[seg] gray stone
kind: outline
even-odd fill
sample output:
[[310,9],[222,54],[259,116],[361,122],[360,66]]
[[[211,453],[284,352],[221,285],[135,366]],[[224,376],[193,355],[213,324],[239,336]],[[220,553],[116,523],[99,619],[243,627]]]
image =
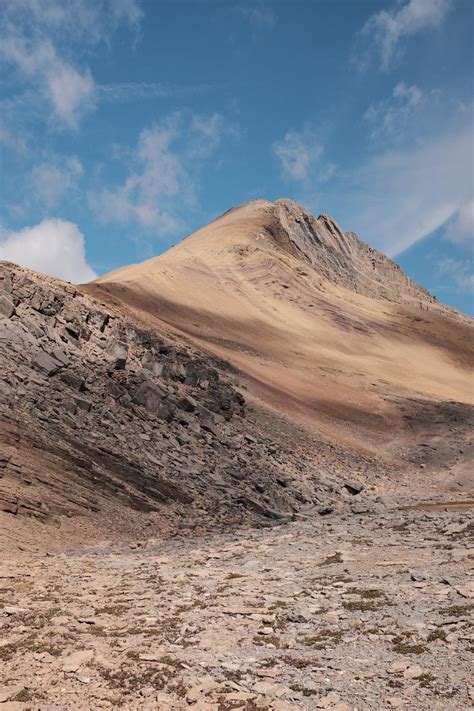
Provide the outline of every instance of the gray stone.
[[108,353],[111,357],[112,361],[111,365],[112,369],[119,370],[123,370],[127,362],[128,354],[128,348],[126,344],[119,341],[114,341],[108,349]]
[[136,390],[133,397],[134,402],[145,407],[150,412],[155,413],[161,405],[163,400],[166,395],[166,391],[151,381],[145,379]]
[[0,314],[8,318],[9,318],[15,314],[15,307],[13,302],[4,294],[0,294]]
[[67,369],[61,372],[60,379],[65,383],[74,389],[82,393],[85,389],[85,382],[84,378],[83,378],[72,371]]
[[343,487],[352,495],[356,495],[362,492],[364,488],[365,487],[361,484],[357,482],[353,481],[345,481]]
[[69,363],[69,359],[62,349],[58,348],[56,348],[52,351],[51,355],[58,361],[64,365],[62,366],[67,366]]
[[62,362],[58,360],[44,351],[39,351],[33,359],[33,365],[39,370],[49,376],[53,375],[60,369],[65,365]]
[[162,359],[159,359],[157,355],[151,352],[147,352],[143,357],[142,362],[142,366],[148,370],[156,377],[160,377],[163,371],[164,363]]
[[91,401],[88,400],[79,396],[74,396],[74,400],[78,408],[83,410],[87,412],[91,410],[92,405]]

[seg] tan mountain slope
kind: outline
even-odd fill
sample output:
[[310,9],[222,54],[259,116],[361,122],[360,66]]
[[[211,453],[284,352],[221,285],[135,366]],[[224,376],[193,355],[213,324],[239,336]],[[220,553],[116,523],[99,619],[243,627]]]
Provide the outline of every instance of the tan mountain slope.
[[165,324],[237,366],[246,378],[250,394],[327,434],[363,445],[389,446],[395,426],[402,424],[402,416],[395,402],[409,398],[472,403],[474,396],[469,366],[472,361],[472,320],[436,302],[425,290],[406,277],[396,264],[339,227],[332,218],[322,215],[317,219],[292,200],[257,200],[232,209],[158,257],[108,273],[86,289],[126,306],[143,322],[160,327]]

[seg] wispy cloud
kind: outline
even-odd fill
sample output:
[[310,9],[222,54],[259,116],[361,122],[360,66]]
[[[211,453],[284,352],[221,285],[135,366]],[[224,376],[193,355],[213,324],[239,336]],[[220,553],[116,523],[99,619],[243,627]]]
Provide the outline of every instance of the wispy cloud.
[[474,291],[474,276],[472,260],[465,260],[465,261],[450,257],[447,257],[440,260],[437,264],[437,270],[440,275],[444,275],[451,278],[455,283],[457,287],[463,291],[470,292]]
[[448,240],[454,243],[461,244],[467,244],[474,242],[474,198],[472,198],[463,205],[462,205],[452,220],[447,227],[445,235]]
[[419,87],[401,82],[394,87],[391,97],[371,105],[364,114],[364,118],[371,128],[371,136],[373,140],[403,137],[410,123],[422,108],[426,100],[425,94]]
[[75,155],[71,157],[52,157],[34,166],[32,170],[30,180],[32,197],[45,211],[57,206],[64,197],[67,192],[77,188],[78,182],[83,173],[83,167],[80,161]]
[[159,82],[117,82],[106,84],[96,84],[96,94],[99,101],[114,103],[128,103],[159,98],[184,98],[206,93],[223,87],[209,84],[198,84],[187,86],[169,86]]
[[346,194],[341,195],[353,228],[357,230],[362,237],[394,256],[440,227],[459,210],[469,197],[472,183],[472,169],[469,158],[472,147],[472,134],[470,126],[464,125],[434,136],[423,144],[409,145],[399,150],[390,150],[377,154],[359,169],[351,174]]
[[305,129],[301,131],[291,130],[286,133],[281,140],[274,142],[272,148],[273,153],[279,161],[283,177],[296,181],[304,181],[308,179],[312,173],[316,163],[323,153],[323,147],[315,133],[309,129]]
[[83,115],[95,107],[96,99],[95,83],[88,67],[75,60],[74,47],[78,48],[78,54],[84,57],[84,50],[102,42],[108,42],[110,37],[120,24],[124,23],[137,30],[142,14],[136,0],[118,0],[112,3],[102,0],[92,3],[87,0],[72,0],[68,4],[58,0],[4,0],[2,7],[2,18],[0,22],[0,59],[16,69],[17,77],[23,85],[34,91],[36,101],[44,101],[50,107],[50,119],[59,126],[76,130]]
[[[349,169],[335,166],[327,157],[315,133],[289,131],[280,141],[273,144],[272,150],[279,160],[284,177],[295,183],[295,197],[311,208],[326,211],[334,210],[335,214],[346,227],[357,232],[361,238],[390,255],[395,256],[452,220],[451,239],[467,239],[471,214],[466,206],[472,198],[473,173],[472,164],[472,108],[462,107],[447,116],[443,109],[433,122],[431,115],[433,106],[417,88],[401,84],[395,90],[395,106],[393,94],[388,103],[383,102],[374,109],[383,119],[383,138],[361,163]],[[396,116],[399,110],[404,115],[420,105],[424,108],[418,115],[417,126],[398,135]]]
[[381,10],[371,15],[363,27],[358,38],[359,46],[354,58],[360,68],[365,68],[372,62],[378,62],[382,70],[387,71],[400,61],[403,56],[406,41],[421,32],[439,27],[450,10],[453,4],[452,0],[409,0],[401,5],[398,1],[391,10]]
[[45,219],[39,224],[16,231],[6,232],[0,236],[0,259],[10,261],[49,275],[76,283],[86,282],[93,279],[97,276],[86,260],[84,235],[80,231],[77,225],[70,222],[58,219]]
[[211,156],[220,144],[224,135],[232,130],[220,114],[196,115],[187,120],[177,112],[140,133],[136,148],[121,151],[128,165],[128,174],[124,182],[116,187],[105,187],[89,194],[89,203],[96,214],[103,222],[129,223],[134,222],[145,228],[152,228],[160,235],[175,233],[183,228],[183,208],[196,207],[198,192],[196,174],[203,162]]

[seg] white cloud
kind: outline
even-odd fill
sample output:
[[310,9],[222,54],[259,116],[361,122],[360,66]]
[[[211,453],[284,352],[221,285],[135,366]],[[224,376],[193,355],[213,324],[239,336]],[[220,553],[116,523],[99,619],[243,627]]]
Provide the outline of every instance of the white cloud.
[[422,107],[416,117],[415,126],[389,141],[392,119],[388,120],[386,138],[377,145],[378,151],[369,155],[360,165],[344,170],[328,162],[318,142],[303,139],[302,134],[290,131],[283,140],[272,146],[281,163],[284,177],[291,178],[296,184],[295,198],[315,211],[332,212],[346,228],[355,231],[362,239],[391,256],[399,254],[421,239],[448,224],[447,236],[451,241],[466,242],[472,235],[472,199],[474,148],[472,127],[473,107],[460,106],[455,110],[443,101],[429,101],[417,88],[398,84],[394,93],[396,99],[403,99],[402,106]]
[[314,167],[315,162],[319,159],[323,151],[323,147],[317,139],[316,135],[308,129],[301,132],[295,131],[288,131],[282,139],[273,143],[272,149],[274,154],[279,160],[283,176],[292,180],[299,181],[303,181],[309,178]]
[[218,113],[214,113],[210,115],[194,115],[191,120],[190,125],[190,140],[189,153],[191,158],[207,158],[215,151],[221,142],[224,135],[236,135],[236,130],[228,124],[222,115]]
[[0,23],[0,59],[16,68],[17,74],[22,83],[36,91],[35,111],[40,96],[49,105],[52,120],[59,126],[76,129],[83,115],[95,107],[96,95],[95,83],[87,67],[77,65],[74,56],[76,48],[83,57],[85,49],[103,41],[107,42],[120,23],[125,23],[137,29],[141,18],[141,11],[136,0],[98,0],[92,3],[87,0],[75,0],[65,3],[60,0],[4,0],[2,8],[3,14]]
[[408,85],[402,82],[394,87],[392,95],[388,100],[384,100],[370,106],[364,115],[364,119],[372,126],[371,133],[371,139],[381,139],[403,137],[409,124],[423,107],[426,98],[422,90],[415,85]]
[[70,128],[77,128],[81,116],[95,106],[95,86],[92,77],[88,71],[81,73],[71,66],[61,63],[57,63],[53,70],[48,70],[46,74],[47,92],[57,118]]
[[0,239],[0,259],[13,262],[48,275],[76,283],[86,282],[96,278],[96,274],[86,261],[84,237],[76,225],[70,222],[59,219],[45,219],[40,224],[17,231],[6,232]]
[[401,150],[393,150],[380,153],[346,178],[346,184],[337,188],[338,196],[344,211],[347,224],[365,240],[392,256],[398,254],[420,239],[438,229],[460,209],[471,196],[473,175],[471,161],[473,141],[470,123],[453,128],[443,133],[438,133],[423,143],[408,145]]
[[469,261],[463,261],[455,258],[447,257],[438,262],[437,266],[438,272],[452,278],[458,287],[463,291],[472,292],[474,289],[474,274],[472,271],[472,263]]
[[76,188],[79,179],[83,173],[83,168],[81,162],[76,156],[63,159],[54,159],[40,163],[33,168],[31,174],[32,198],[44,208],[48,209],[56,206],[66,193],[72,189]]
[[452,6],[452,0],[410,0],[403,4],[397,3],[393,10],[381,10],[370,17],[365,24],[360,34],[360,39],[364,44],[364,51],[358,55],[358,62],[361,67],[366,67],[372,57],[381,62],[381,68],[386,71],[399,61],[404,52],[404,42],[411,37],[423,31],[439,27]]
[[196,171],[217,148],[224,134],[231,130],[219,114],[194,116],[188,123],[178,114],[173,114],[160,123],[141,131],[135,151],[123,151],[129,172],[124,182],[117,188],[103,188],[89,195],[90,204],[99,218],[105,222],[125,223],[134,221],[146,228],[153,228],[162,234],[170,234],[182,229],[183,223],[181,216],[184,207],[194,207],[197,202]]
[[452,242],[460,244],[465,243],[469,243],[474,241],[474,199],[469,199],[458,211],[454,218],[448,226],[445,234],[446,238]]

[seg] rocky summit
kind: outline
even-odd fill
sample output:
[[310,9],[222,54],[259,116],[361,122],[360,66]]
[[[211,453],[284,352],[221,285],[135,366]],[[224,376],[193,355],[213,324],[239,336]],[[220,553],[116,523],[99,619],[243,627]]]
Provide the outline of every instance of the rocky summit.
[[316,218],[291,200],[256,200],[234,208],[155,259],[115,271],[90,284],[75,286],[6,262],[0,263],[0,709],[150,709],[199,711],[328,709],[332,711],[466,709],[473,707],[471,623],[474,589],[472,569],[473,353],[473,320],[443,305],[405,275],[396,264],[339,227],[327,214]]

